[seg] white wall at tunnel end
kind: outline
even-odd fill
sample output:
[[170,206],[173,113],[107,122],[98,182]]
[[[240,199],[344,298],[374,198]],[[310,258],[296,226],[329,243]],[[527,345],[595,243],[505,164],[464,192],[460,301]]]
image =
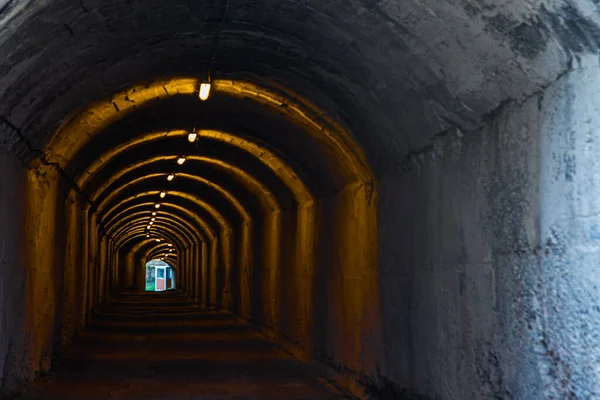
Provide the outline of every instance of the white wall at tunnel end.
[[442,399],[486,398],[545,399],[600,398],[600,69],[597,58],[589,59],[581,66],[560,78],[544,91],[521,103],[509,103],[492,115],[485,127],[475,132],[452,132],[435,140],[433,149],[407,162],[408,172],[385,176],[380,186],[379,225],[380,280],[386,353],[384,377],[391,389]]

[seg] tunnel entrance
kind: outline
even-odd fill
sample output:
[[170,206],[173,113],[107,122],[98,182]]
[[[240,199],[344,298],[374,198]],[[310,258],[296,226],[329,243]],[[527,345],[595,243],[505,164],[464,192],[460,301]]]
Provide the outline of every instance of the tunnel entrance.
[[154,259],[146,263],[146,272],[145,291],[162,291],[176,289],[175,276],[175,270],[162,258],[160,259]]

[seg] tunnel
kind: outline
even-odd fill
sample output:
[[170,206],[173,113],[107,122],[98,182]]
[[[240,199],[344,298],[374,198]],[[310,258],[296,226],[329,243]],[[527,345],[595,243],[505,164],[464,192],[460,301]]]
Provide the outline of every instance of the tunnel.
[[[600,399],[600,15],[596,1],[372,0],[212,0],[77,0],[0,0],[0,397],[22,399],[266,398],[271,399]],[[147,264],[153,260],[166,263],[170,283],[158,291],[147,290]]]

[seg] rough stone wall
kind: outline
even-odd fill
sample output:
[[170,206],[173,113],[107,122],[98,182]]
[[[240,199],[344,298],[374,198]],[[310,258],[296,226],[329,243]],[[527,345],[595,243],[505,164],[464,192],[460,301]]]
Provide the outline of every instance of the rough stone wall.
[[312,327],[315,333],[313,357],[317,361],[316,366],[326,375],[347,391],[357,396],[364,396],[364,384],[369,378],[377,376],[383,361],[381,342],[381,307],[378,294],[377,259],[377,236],[376,217],[378,197],[377,192],[372,185],[365,183],[353,183],[345,186],[343,190],[332,198],[321,202],[320,219],[317,247],[317,269],[315,273],[313,308],[311,312],[315,321]]
[[9,396],[40,374],[48,371],[60,334],[60,321],[62,314],[61,297],[63,289],[63,254],[64,214],[61,209],[64,198],[60,192],[54,169],[45,167],[26,169],[23,162],[3,154],[0,158],[2,174],[0,178],[0,212],[3,230],[0,253],[2,260],[0,271],[1,292],[0,297],[1,316],[0,343],[0,371],[2,378],[0,396]]
[[60,344],[63,346],[70,344],[75,335],[78,326],[81,313],[81,299],[83,288],[81,283],[82,271],[83,267],[82,256],[83,243],[80,239],[82,234],[83,206],[76,196],[69,196],[66,201],[65,226],[66,224],[66,243],[64,269],[64,280],[62,298],[62,311],[61,334]]
[[540,218],[539,223],[539,275],[536,282],[535,325],[539,369],[543,371],[544,399],[580,398],[585,399],[600,398],[600,200],[600,71],[597,58],[591,58],[582,67],[567,75],[546,91],[540,102],[541,142]]
[[28,368],[36,374],[48,372],[59,336],[64,270],[64,241],[65,229],[64,196],[60,189],[57,172],[52,167],[40,167],[27,170],[26,227],[27,264],[26,303],[26,325],[25,334],[28,338]]
[[272,213],[257,221],[256,225],[260,225],[260,230],[257,228],[257,234],[259,246],[257,253],[258,262],[254,274],[254,303],[253,317],[258,324],[274,329],[278,329],[280,320],[279,315],[279,294],[280,287],[279,282],[281,274],[280,268],[282,259],[281,242],[281,215],[278,213]]
[[[236,313],[245,319],[250,319],[252,315],[252,303],[254,300],[254,294],[252,291],[252,284],[254,261],[254,252],[253,254],[254,244],[252,234],[253,230],[251,222],[245,222],[239,228],[239,243],[238,247],[239,255],[237,256],[238,262],[237,268],[233,272],[237,279],[237,287],[233,287],[233,292],[237,297],[237,304]],[[197,270],[199,263],[195,263],[195,270]]]
[[386,365],[378,391],[410,392],[441,399],[490,398],[542,399],[593,398],[599,395],[597,367],[600,363],[598,264],[599,186],[600,95],[600,71],[596,60],[565,75],[544,91],[521,103],[509,103],[492,115],[484,129],[467,133],[453,130],[435,139],[430,147],[405,159],[404,170],[383,179],[380,191],[380,279],[384,321]]
[[26,262],[25,253],[25,216],[26,208],[23,200],[26,198],[26,172],[21,162],[15,158],[5,155],[0,155],[0,169],[2,173],[0,177],[0,216],[2,235],[0,242],[0,387],[0,395],[6,394],[17,388],[24,381],[29,379],[31,372],[27,370],[25,361],[27,353],[27,337],[22,334],[25,327]]

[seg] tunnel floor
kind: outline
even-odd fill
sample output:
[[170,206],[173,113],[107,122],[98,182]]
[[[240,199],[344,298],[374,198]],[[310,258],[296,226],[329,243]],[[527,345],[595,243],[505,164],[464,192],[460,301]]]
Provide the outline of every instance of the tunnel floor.
[[60,358],[49,375],[43,377],[17,399],[23,400],[42,399],[282,399],[341,399],[345,397],[321,379],[308,368],[292,358],[251,328],[233,319],[229,315],[200,308],[188,300],[180,293],[174,291],[162,293],[132,292],[118,294],[116,301],[96,309],[91,325]]

